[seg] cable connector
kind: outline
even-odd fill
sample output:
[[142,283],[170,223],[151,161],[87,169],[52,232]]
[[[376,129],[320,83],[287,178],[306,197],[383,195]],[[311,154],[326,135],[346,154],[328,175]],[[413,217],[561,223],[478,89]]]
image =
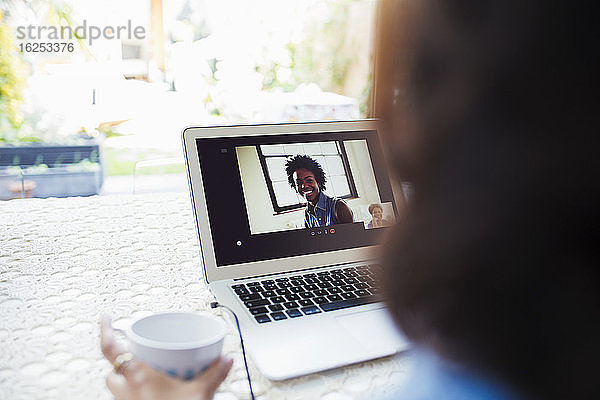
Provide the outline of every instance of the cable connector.
[[243,338],[238,318],[234,311],[226,305],[221,305],[218,301],[209,302],[210,308],[215,309],[221,307],[229,311],[233,316],[236,323],[237,330],[239,335],[241,348],[246,372],[248,381],[251,399],[256,400],[254,395],[248,366]]

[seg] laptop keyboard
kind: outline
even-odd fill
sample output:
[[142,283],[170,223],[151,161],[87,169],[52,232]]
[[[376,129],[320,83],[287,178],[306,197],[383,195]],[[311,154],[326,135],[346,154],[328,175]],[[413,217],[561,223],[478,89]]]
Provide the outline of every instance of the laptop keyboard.
[[231,288],[254,317],[258,323],[265,323],[321,313],[382,301],[381,292],[377,278],[381,271],[381,267],[376,264],[342,268],[319,272],[302,274],[280,278],[259,280],[242,284],[233,284]]

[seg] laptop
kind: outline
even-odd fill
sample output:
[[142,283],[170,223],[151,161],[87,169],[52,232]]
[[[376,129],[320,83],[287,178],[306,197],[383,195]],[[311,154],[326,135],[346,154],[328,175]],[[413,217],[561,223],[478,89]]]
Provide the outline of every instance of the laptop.
[[191,195],[201,250],[204,279],[218,302],[231,308],[237,314],[249,355],[262,374],[271,380],[282,380],[390,355],[408,348],[408,343],[395,327],[382,301],[379,279],[381,269],[374,257],[378,245],[396,217],[397,202],[386,168],[375,120],[338,122],[293,123],[185,128],[182,134]]

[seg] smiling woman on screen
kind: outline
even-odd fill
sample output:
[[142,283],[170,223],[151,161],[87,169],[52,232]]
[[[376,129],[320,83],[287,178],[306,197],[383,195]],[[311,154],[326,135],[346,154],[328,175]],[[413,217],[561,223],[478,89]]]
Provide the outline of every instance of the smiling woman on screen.
[[297,155],[286,160],[286,171],[290,186],[306,199],[307,202],[305,212],[305,228],[312,228],[353,222],[353,213],[346,203],[342,200],[335,197],[330,197],[323,192],[326,188],[326,180],[324,172],[320,164],[308,155]]

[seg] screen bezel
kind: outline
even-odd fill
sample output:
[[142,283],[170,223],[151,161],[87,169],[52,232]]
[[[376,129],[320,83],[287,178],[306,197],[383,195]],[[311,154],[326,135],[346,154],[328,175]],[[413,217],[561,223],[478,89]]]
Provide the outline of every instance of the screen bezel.
[[[373,119],[368,120],[335,122],[267,124],[201,127],[188,127],[183,130],[182,137],[192,204],[200,246],[200,251],[203,264],[204,277],[207,283],[217,280],[239,278],[265,275],[282,272],[288,272],[308,268],[360,261],[369,259],[373,257],[378,246],[374,245],[334,251],[236,264],[218,267],[216,261],[212,232],[210,228],[208,210],[200,166],[199,156],[196,141],[204,139],[242,136],[277,135],[291,135],[309,133],[329,133],[353,131],[377,131],[377,121]],[[393,189],[394,199],[397,205],[399,197]]]

